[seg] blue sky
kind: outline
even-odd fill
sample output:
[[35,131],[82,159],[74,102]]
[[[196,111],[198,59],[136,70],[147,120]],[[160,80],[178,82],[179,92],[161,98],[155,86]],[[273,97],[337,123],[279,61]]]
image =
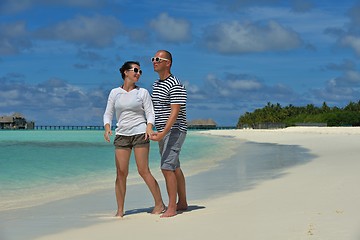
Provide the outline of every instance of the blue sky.
[[296,0],[283,1],[277,0],[238,0],[176,1],[78,0],[1,0],[0,5],[0,116],[20,112],[29,120],[35,121],[37,125],[102,125],[102,118],[109,91],[123,82],[117,69],[127,60],[140,61],[143,72],[139,85],[151,91],[151,86],[157,75],[153,70],[150,59],[158,49],[166,49],[172,52],[174,60],[172,71],[188,88],[188,120],[212,118],[221,126],[235,126],[241,114],[265,106],[268,102],[299,106],[310,104],[321,106],[324,101],[330,106],[343,107],[351,101],[356,102],[360,100],[360,1]]

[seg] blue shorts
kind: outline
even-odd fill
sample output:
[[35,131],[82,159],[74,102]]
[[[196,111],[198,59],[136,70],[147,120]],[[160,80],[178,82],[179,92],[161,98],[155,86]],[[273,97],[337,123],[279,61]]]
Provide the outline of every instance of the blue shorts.
[[161,141],[159,141],[159,149],[161,157],[161,169],[175,171],[176,168],[180,167],[180,163],[179,158],[181,148],[184,142],[186,137],[186,133],[176,129],[171,129]]

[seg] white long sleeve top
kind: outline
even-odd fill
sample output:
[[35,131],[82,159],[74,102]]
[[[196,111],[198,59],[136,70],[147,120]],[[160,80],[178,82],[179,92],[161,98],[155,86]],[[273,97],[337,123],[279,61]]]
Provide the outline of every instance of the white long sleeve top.
[[117,122],[115,131],[117,135],[121,135],[130,136],[145,133],[146,131],[147,124],[150,123],[154,125],[155,119],[153,104],[149,93],[146,89],[137,87],[129,92],[125,91],[123,88],[119,87],[111,90],[109,95],[107,104],[105,112],[103,118],[104,125],[109,124],[111,128],[114,112],[115,112]]

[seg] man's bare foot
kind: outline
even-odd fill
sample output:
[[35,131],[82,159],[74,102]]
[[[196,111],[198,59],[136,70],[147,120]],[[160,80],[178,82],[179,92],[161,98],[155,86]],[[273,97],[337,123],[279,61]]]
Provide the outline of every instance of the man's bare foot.
[[180,211],[184,211],[188,209],[188,205],[185,201],[185,203],[182,203],[178,202],[177,205],[177,209],[175,210]]
[[177,214],[178,213],[174,210],[171,210],[167,209],[160,217],[162,218],[166,218],[176,216]]
[[124,215],[123,211],[117,211],[116,215],[114,216],[116,217],[120,217],[121,219]]
[[166,206],[162,203],[163,204],[159,206],[155,206],[152,212],[150,213],[153,214],[160,214],[165,212],[166,210]]

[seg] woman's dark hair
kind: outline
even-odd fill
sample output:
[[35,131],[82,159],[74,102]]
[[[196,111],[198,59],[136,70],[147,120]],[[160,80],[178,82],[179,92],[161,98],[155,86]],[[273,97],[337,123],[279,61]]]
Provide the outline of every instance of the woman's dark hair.
[[119,70],[123,79],[125,79],[125,71],[133,68],[132,65],[135,64],[139,66],[140,68],[140,63],[136,61],[128,61],[126,62],[125,62]]

